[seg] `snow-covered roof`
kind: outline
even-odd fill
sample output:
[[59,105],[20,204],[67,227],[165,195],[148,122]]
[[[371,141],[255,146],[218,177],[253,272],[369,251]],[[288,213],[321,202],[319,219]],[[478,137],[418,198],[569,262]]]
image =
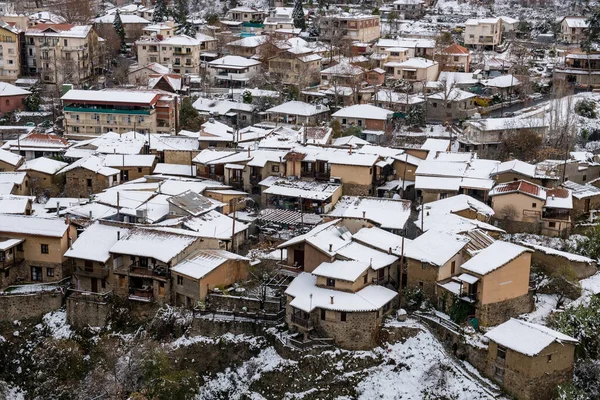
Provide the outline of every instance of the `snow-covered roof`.
[[48,199],[48,201],[43,205],[46,210],[59,208],[62,209],[74,206],[86,204],[89,202],[89,198],[77,198],[57,197],[53,197]]
[[169,262],[200,238],[198,235],[188,234],[181,230],[176,233],[163,228],[161,229],[133,228],[110,248],[110,253],[117,254],[122,254],[143,257],[153,258],[165,263]]
[[480,214],[488,216],[494,215],[493,209],[482,202],[468,195],[462,194],[457,194],[459,195],[449,197],[428,203],[424,205],[427,215],[454,213],[465,210],[473,210]]
[[[221,240],[231,240],[232,235],[233,223],[232,218],[213,210],[198,216],[185,220],[183,224],[185,228],[195,232],[201,237],[214,238]],[[242,232],[248,229],[248,225],[240,222],[235,224],[235,234]]]
[[170,269],[171,271],[195,279],[201,279],[227,261],[231,260],[242,261],[249,261],[249,259],[245,257],[223,250],[199,250]]
[[582,185],[572,181],[565,181],[560,185],[571,191],[573,197],[577,199],[583,199],[598,196],[600,196],[600,188],[593,185],[589,184]]
[[440,92],[433,94],[427,96],[428,99],[440,100],[452,102],[453,101],[463,101],[472,98],[476,97],[476,95],[470,92],[465,91],[457,88],[452,88],[446,93]]
[[322,262],[312,273],[316,276],[342,280],[352,282],[356,281],[363,273],[369,269],[369,265],[359,261],[350,261],[336,260],[332,262]]
[[399,259],[395,254],[388,254],[389,249],[384,251],[367,246],[356,241],[353,240],[336,250],[336,257],[340,257],[345,260],[350,260],[359,261],[369,266],[374,270],[378,270],[391,265]]
[[292,115],[309,116],[317,115],[323,113],[329,112],[329,107],[322,105],[314,105],[306,103],[299,101],[289,101],[279,105],[266,110],[267,113],[275,113]]
[[386,304],[393,300],[397,296],[396,292],[379,285],[370,285],[355,293],[351,293],[317,287],[316,284],[316,276],[303,272],[294,279],[284,293],[295,298],[289,303],[292,307],[307,312],[311,312],[316,308],[336,311],[353,312],[359,312],[376,311],[382,308]]
[[520,85],[522,83],[518,79],[511,74],[507,74],[509,75],[505,75],[499,76],[491,79],[485,80],[480,81],[484,86],[500,88],[506,88]]
[[50,175],[53,175],[68,165],[68,163],[59,161],[52,159],[44,157],[40,157],[35,159],[27,161],[23,164],[16,170],[21,171],[33,171],[42,173]]
[[[149,25],[151,22],[137,15],[133,14],[120,14],[120,17],[123,24],[142,24]],[[110,24],[114,24],[115,14],[107,14],[105,15],[94,19],[94,23]]]
[[26,196],[0,196],[0,214],[25,214],[27,206],[31,202],[31,198]]
[[371,105],[367,104],[352,105],[354,106],[345,107],[334,113],[331,117],[344,118],[383,120],[387,120],[393,116],[393,112],[389,110]]
[[385,198],[345,196],[339,199],[334,208],[329,214],[331,217],[366,219],[375,223],[385,229],[404,229],[406,223],[410,216],[410,201]]
[[[401,236],[389,232],[377,227],[367,227],[361,229],[353,235],[353,240],[386,252],[392,249],[392,253],[398,256],[402,255],[402,244],[403,240]],[[406,248],[412,244],[412,240],[404,238],[404,246]]]
[[38,24],[32,27],[27,28],[25,35],[28,36],[34,36],[70,38],[86,38],[93,27],[90,25],[76,25],[60,23],[56,24],[52,23],[50,24]]
[[336,228],[340,221],[339,219],[334,219],[336,220],[329,221],[316,226],[306,233],[295,237],[279,245],[278,248],[285,248],[295,244],[301,243],[310,240],[322,232],[332,228]]
[[438,64],[437,62],[425,58],[419,57],[414,57],[398,64],[396,67],[403,69],[412,68],[417,69],[428,68]]
[[12,152],[2,149],[0,149],[0,162],[3,162],[7,164],[15,166],[19,164],[24,157],[21,156]]
[[169,175],[178,176],[196,176],[196,166],[191,166],[187,165],[179,164],[158,163],[155,168],[153,172],[155,174]]
[[329,199],[335,192],[341,188],[342,185],[325,182],[296,180],[288,178],[281,178],[272,176],[265,179],[258,184],[269,187],[262,192],[265,194],[277,195],[315,200],[319,200],[323,201]]
[[[423,230],[427,232],[429,231],[433,231],[451,234],[465,233],[480,229],[481,230],[498,233],[505,233],[505,231],[493,225],[474,219],[470,219],[451,213],[449,214],[432,214],[423,218]],[[422,214],[419,215],[421,218]]]
[[30,94],[32,93],[19,87],[13,85],[9,83],[4,82],[0,82],[0,97],[15,96],[26,96]]
[[143,155],[139,154],[133,155],[126,155],[110,154],[105,157],[104,162],[105,166],[112,167],[151,167],[154,163],[156,156],[152,155]]
[[382,48],[392,47],[409,48],[435,48],[436,44],[435,40],[431,39],[400,38],[395,39],[379,39],[377,43],[377,47]]
[[345,147],[351,147],[355,148],[361,146],[369,144],[369,142],[358,137],[353,135],[349,135],[351,136],[348,136],[337,138],[332,142],[332,146]]
[[96,221],[95,223],[86,228],[84,232],[80,234],[75,242],[73,242],[72,246],[65,254],[66,257],[95,261],[103,263],[107,262],[110,256],[110,250],[119,239],[125,236],[130,231],[127,228],[105,224]]
[[463,264],[461,265],[461,269],[480,275],[485,275],[490,273],[505,265],[525,252],[532,252],[532,250],[522,246],[511,243],[497,240],[486,248],[482,250],[473,257]]
[[160,94],[156,92],[148,91],[126,90],[83,90],[71,89],[60,98],[64,101],[70,101],[75,102],[79,101],[88,102],[128,103],[143,104],[150,104],[154,103]]
[[519,160],[510,160],[502,163],[498,165],[497,169],[492,172],[492,175],[496,175],[504,173],[511,172],[517,173],[525,176],[532,177],[536,176],[536,166]]
[[564,21],[570,29],[571,28],[586,28],[589,26],[588,19],[585,17],[566,17],[565,16]]
[[189,213],[189,215],[196,216],[200,215],[224,205],[222,203],[189,190],[167,199],[167,202]]
[[0,214],[0,232],[38,236],[61,237],[64,235],[69,226],[63,219],[57,219],[39,218],[31,216],[11,215],[4,215]]
[[261,64],[260,61],[239,56],[232,55],[228,55],[210,62],[207,64],[214,67],[235,68],[246,68],[254,66]]
[[66,173],[73,170],[77,168],[83,168],[98,174],[105,176],[117,175],[121,172],[117,169],[112,168],[104,165],[104,160],[102,157],[94,156],[93,155],[81,159],[71,164],[60,170],[61,173]]
[[426,140],[421,147],[422,150],[426,150],[430,152],[447,151],[450,147],[450,140],[446,139],[441,139],[427,138]]
[[365,69],[361,67],[353,65],[347,62],[342,62],[333,66],[322,70],[320,74],[331,75],[351,75],[351,76],[364,74]]
[[413,240],[410,246],[406,246],[405,253],[405,257],[411,258],[420,261],[429,263],[433,265],[439,266],[443,265],[465,247],[468,243],[468,239],[459,235],[455,235],[429,230]]
[[26,172],[0,172],[0,183],[7,183],[21,185],[24,181],[27,175]]
[[534,356],[538,354],[547,347],[555,342],[563,344],[565,343],[574,345],[578,343],[577,339],[566,335],[542,325],[511,318],[511,319],[487,332],[485,336],[500,345],[525,355],[530,356]]
[[529,247],[535,250],[548,255],[552,255],[564,258],[570,261],[586,263],[591,264],[595,263],[596,261],[590,258],[581,255],[563,251],[557,250],[552,248],[523,241],[521,241],[518,243],[524,246]]

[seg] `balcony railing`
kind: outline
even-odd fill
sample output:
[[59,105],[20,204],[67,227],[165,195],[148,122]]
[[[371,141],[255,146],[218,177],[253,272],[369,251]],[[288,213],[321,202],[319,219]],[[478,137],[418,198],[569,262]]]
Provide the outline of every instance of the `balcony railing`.
[[100,268],[87,269],[87,268],[79,266],[78,265],[75,269],[74,274],[77,275],[90,277],[97,278],[104,278],[108,277],[108,275],[109,271],[107,266]]
[[307,330],[309,330],[313,329],[313,325],[311,320],[306,318],[304,318],[298,314],[292,314],[291,318],[291,322],[295,325],[296,325]]
[[150,115],[152,111],[148,110],[131,110],[109,109],[95,108],[85,107],[81,107],[65,106],[63,111],[80,112],[100,113],[115,114],[121,114],[144,115]]
[[317,172],[315,176],[316,179],[321,180],[329,180],[330,178],[330,172]]
[[153,289],[148,287],[136,288],[134,287],[129,289],[129,300],[133,300],[145,302],[149,302],[152,300],[153,296]]
[[166,266],[156,266],[152,267],[142,266],[137,262],[136,262],[127,266],[122,266],[115,269],[115,273],[122,275],[136,276],[162,280],[166,281],[169,276],[169,272]]

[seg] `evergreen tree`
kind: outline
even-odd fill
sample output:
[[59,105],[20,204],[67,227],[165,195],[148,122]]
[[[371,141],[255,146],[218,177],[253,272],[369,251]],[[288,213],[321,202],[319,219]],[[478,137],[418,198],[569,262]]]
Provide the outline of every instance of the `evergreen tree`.
[[119,11],[117,10],[114,17],[113,26],[116,33],[120,41],[121,50],[124,51],[125,49],[125,32],[123,24],[120,15]]
[[165,0],[157,0],[155,6],[153,14],[152,21],[154,23],[159,23],[164,21],[168,14],[168,10],[166,5]]
[[295,28],[299,28],[302,32],[306,30],[306,23],[304,15],[304,13],[302,5],[302,0],[295,0],[294,7],[292,15]]
[[172,12],[173,18],[177,22],[179,26],[178,33],[190,36],[194,38],[196,34],[196,30],[193,26],[188,20],[188,0],[176,0],[175,6]]
[[242,99],[244,104],[252,104],[253,98],[252,99],[252,94],[250,91],[246,90],[242,93]]
[[201,129],[201,125],[205,122],[200,116],[197,110],[193,106],[193,100],[189,97],[184,97],[180,107],[179,114],[179,129],[189,130],[193,132],[197,132]]

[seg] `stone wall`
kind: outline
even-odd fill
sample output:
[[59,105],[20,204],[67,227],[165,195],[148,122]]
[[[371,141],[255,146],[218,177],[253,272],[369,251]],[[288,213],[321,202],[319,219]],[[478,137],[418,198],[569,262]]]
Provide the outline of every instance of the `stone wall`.
[[282,299],[267,299],[261,306],[261,302],[259,299],[247,297],[229,296],[211,293],[208,298],[209,302],[209,308],[213,311],[225,310],[232,311],[241,311],[245,306],[247,312],[257,312],[263,310],[268,313],[278,313],[283,308]]
[[371,185],[351,184],[343,182],[342,191],[344,196],[373,196],[373,186]]
[[67,298],[66,306],[68,323],[77,329],[81,329],[88,326],[95,327],[104,327],[111,306],[105,302],[82,299],[81,297],[72,297]]
[[217,337],[229,333],[236,335],[240,334],[253,335],[257,336],[265,334],[264,330],[274,326],[265,321],[242,318],[234,319],[220,318],[218,317],[213,319],[207,316],[194,318],[189,334],[190,336],[195,335],[199,335],[211,337]]
[[589,263],[572,261],[560,256],[549,254],[536,250],[532,255],[532,264],[540,268],[549,274],[565,267],[569,268],[579,280],[584,279],[593,275],[598,271],[596,263]]
[[526,294],[518,297],[500,302],[483,305],[479,306],[476,311],[476,316],[479,320],[480,325],[485,326],[493,326],[498,325],[508,320],[521,314],[531,312],[534,308],[534,301],[530,292]]
[[374,348],[377,344],[380,319],[377,315],[377,312],[346,313],[346,321],[341,321],[341,313],[337,312],[329,312],[326,320],[318,320],[318,331],[322,331],[327,337],[332,337],[337,345],[343,348],[352,350],[367,349]]
[[38,318],[49,312],[57,310],[63,305],[63,294],[58,291],[53,292],[47,292],[30,294],[0,295],[0,322],[8,322],[16,320],[22,320],[32,318]]

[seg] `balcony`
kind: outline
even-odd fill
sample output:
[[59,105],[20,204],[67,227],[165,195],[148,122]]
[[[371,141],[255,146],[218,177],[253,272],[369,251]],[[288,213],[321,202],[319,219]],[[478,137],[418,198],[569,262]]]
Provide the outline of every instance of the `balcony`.
[[129,290],[129,295],[128,299],[131,300],[145,302],[151,302],[153,298],[153,288],[144,286],[145,287],[138,287],[140,288],[132,287]]
[[0,260],[0,268],[1,270],[9,268],[22,262],[25,259],[21,256],[17,256],[10,259],[6,259]]
[[301,173],[301,177],[307,177],[314,178],[316,174],[314,173],[316,172],[312,171],[302,170]]
[[464,291],[462,291],[460,297],[461,299],[470,303],[475,303],[478,301],[476,293],[472,293]]
[[156,280],[164,281],[166,282],[169,276],[169,272],[166,266],[154,266],[154,268],[151,266],[146,267],[144,266],[140,266],[137,262],[132,264],[127,267],[122,266],[115,269],[115,273],[122,275],[127,275],[133,277],[148,278]]
[[103,279],[108,277],[108,275],[109,271],[107,266],[106,266],[102,268],[97,268],[89,269],[84,267],[78,266],[75,268],[74,275],[76,275],[90,277],[95,278],[99,278]]
[[109,109],[83,107],[65,106],[63,111],[82,112],[96,113],[113,114],[121,114],[142,115],[150,115],[152,111],[148,110],[131,110]]
[[309,318],[305,318],[303,317],[299,314],[292,314],[291,319],[292,324],[293,324],[306,330],[310,330],[314,329],[312,322]]

